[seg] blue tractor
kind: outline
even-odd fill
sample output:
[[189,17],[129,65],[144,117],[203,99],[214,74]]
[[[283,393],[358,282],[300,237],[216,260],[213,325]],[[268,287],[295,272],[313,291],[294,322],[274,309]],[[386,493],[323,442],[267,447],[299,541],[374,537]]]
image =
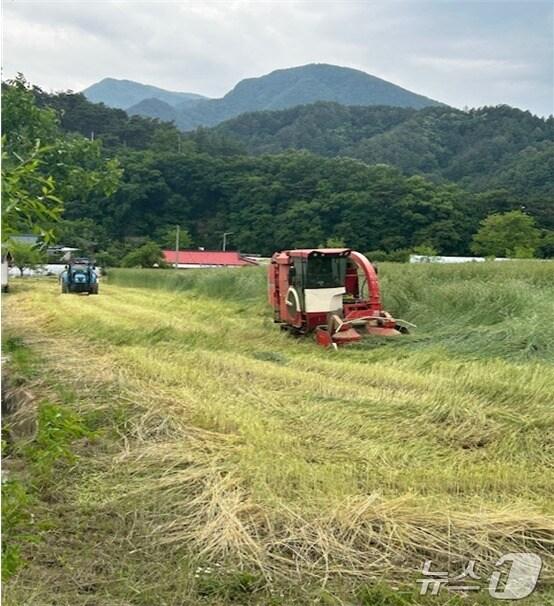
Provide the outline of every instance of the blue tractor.
[[62,294],[69,293],[77,293],[98,294],[98,279],[95,266],[87,259],[79,258],[70,261],[60,276],[61,290]]

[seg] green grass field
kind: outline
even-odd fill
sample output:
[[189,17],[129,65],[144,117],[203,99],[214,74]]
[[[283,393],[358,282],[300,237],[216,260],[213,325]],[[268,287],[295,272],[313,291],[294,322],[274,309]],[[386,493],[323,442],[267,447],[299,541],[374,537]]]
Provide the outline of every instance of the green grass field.
[[265,277],[262,270],[176,272],[172,270],[113,270],[100,286],[101,296],[59,295],[56,282],[22,280],[4,300],[4,350],[8,357],[10,397],[24,404],[14,420],[5,421],[5,465],[10,471],[4,504],[5,569],[4,597],[7,604],[59,605],[318,604],[386,605],[487,603],[487,591],[465,597],[442,592],[438,597],[420,598],[416,581],[425,558],[456,575],[469,558],[477,559],[486,573],[503,552],[539,552],[546,562],[538,592],[523,603],[540,605],[552,599],[554,397],[554,263],[520,262],[455,266],[382,265],[379,272],[387,310],[418,325],[413,335],[393,340],[373,340],[334,352],[280,333],[265,302]]

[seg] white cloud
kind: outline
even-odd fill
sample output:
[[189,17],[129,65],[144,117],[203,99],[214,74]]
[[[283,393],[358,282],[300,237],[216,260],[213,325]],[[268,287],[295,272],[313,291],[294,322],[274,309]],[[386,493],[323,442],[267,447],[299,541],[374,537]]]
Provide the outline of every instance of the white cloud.
[[168,88],[221,96],[242,78],[261,75],[274,69],[313,62],[325,62],[356,67],[420,93],[458,106],[509,103],[544,113],[552,112],[552,56],[554,50],[551,2],[460,2],[416,0],[408,1],[381,0],[370,2],[305,0],[181,2],[116,0],[79,1],[4,1],[4,78],[22,70],[28,79],[48,89],[80,89],[104,77],[128,78]]
[[505,75],[508,73],[521,74],[525,74],[532,70],[534,66],[524,63],[513,63],[507,60],[470,58],[453,58],[433,56],[424,56],[422,57],[412,57],[411,62],[415,65],[433,69],[451,74],[457,72],[461,72],[468,71],[472,72],[500,74]]

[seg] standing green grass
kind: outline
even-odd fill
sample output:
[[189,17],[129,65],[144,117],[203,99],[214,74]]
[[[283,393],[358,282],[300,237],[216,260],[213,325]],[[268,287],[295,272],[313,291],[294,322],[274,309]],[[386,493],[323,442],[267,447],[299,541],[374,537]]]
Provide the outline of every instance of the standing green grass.
[[6,584],[6,597],[16,603],[88,604],[93,599],[106,604],[293,603],[420,604],[414,581],[425,558],[456,573],[460,562],[474,556],[488,567],[504,551],[536,551],[547,563],[536,605],[547,600],[554,524],[551,496],[554,370],[552,366],[553,268],[550,263],[524,263],[455,267],[381,266],[381,276],[387,309],[419,325],[414,336],[389,342],[374,341],[335,353],[317,348],[311,340],[294,340],[278,332],[264,303],[265,283],[262,271],[217,272],[113,271],[101,297],[60,297],[49,282],[11,294],[5,313],[5,333],[22,339],[40,362],[40,379],[32,381],[39,398],[72,412],[90,434],[70,438],[76,460],[57,459],[57,500],[33,504],[36,524],[55,513],[54,530],[44,530],[33,548],[22,541],[22,565]]
[[[418,328],[411,338],[398,341],[365,341],[366,348],[380,347],[379,355],[397,355],[405,349],[428,352],[432,349],[444,349],[446,353],[472,359],[499,357],[516,361],[539,360],[554,362],[554,261],[519,261],[498,263],[491,262],[454,265],[411,265],[388,263],[380,264],[380,278],[385,309],[416,324]],[[117,285],[161,289],[241,302],[258,313],[263,309],[266,314],[270,315],[265,306],[266,278],[264,268],[232,271],[177,271],[116,269],[110,272],[109,282]],[[381,349],[383,345],[388,346],[385,353]]]

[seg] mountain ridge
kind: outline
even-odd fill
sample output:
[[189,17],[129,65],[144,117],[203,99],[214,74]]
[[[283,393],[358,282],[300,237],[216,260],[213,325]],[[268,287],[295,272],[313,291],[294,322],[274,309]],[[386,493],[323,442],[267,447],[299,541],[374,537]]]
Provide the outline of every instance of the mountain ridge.
[[118,79],[107,77],[81,91],[89,101],[97,103],[101,102],[110,107],[126,110],[131,107],[145,100],[155,98],[173,107],[182,103],[189,103],[207,98],[196,93],[173,91],[150,85],[126,79]]
[[[211,127],[246,112],[265,110],[278,110],[321,101],[335,102],[344,105],[358,105],[362,106],[383,105],[419,109],[431,106],[445,106],[439,102],[357,69],[321,63],[312,63],[306,65],[279,69],[261,76],[241,80],[221,98],[187,98],[176,101],[174,97],[164,99],[154,94],[143,98],[125,108],[129,113],[167,120],[171,118],[181,130],[188,131],[200,127]],[[172,108],[152,103],[143,103],[152,98],[156,98]]]

